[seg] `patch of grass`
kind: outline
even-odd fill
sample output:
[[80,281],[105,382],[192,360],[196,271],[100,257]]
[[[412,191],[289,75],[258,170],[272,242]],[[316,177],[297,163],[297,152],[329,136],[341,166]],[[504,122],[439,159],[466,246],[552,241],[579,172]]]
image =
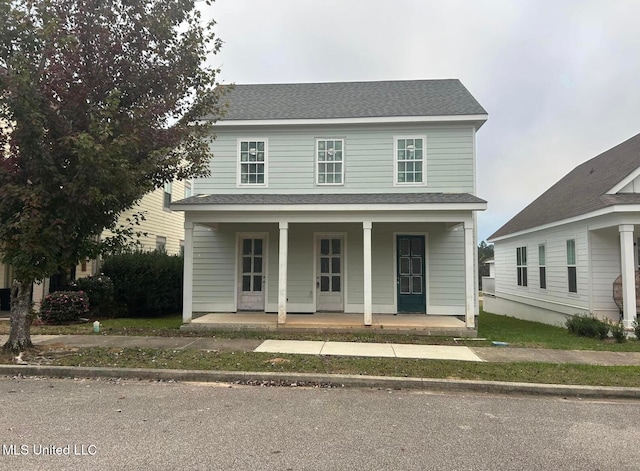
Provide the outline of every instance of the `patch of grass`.
[[560,384],[579,384],[586,385],[640,387],[640,366],[603,366],[536,363],[475,363],[471,362],[383,358],[334,357],[311,355],[293,355],[246,352],[216,352],[127,348],[86,348],[73,351],[31,353],[24,358],[29,362],[36,361],[53,365],[183,369],[233,371],[296,372],[437,378]]

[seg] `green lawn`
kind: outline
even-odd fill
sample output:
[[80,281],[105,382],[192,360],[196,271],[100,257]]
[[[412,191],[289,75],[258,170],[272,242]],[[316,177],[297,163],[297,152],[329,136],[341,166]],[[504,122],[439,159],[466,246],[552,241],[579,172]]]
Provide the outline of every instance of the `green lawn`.
[[[549,325],[481,312],[479,319],[478,336],[487,341],[455,341],[450,337],[433,337],[402,335],[393,335],[375,332],[360,334],[324,334],[310,333],[264,332],[251,330],[239,331],[180,331],[181,316],[177,315],[155,318],[142,318],[134,319],[122,318],[101,320],[101,333],[109,335],[176,336],[214,336],[220,338],[242,338],[344,341],[460,345],[477,346],[490,346],[492,341],[506,342],[515,347],[591,350],[628,351],[640,351],[640,341],[632,340],[619,344],[609,339],[604,341],[570,335],[566,329]],[[88,323],[63,326],[53,326],[33,325],[31,334],[93,334],[92,322]],[[9,322],[0,322],[0,334],[7,334],[9,330]]]

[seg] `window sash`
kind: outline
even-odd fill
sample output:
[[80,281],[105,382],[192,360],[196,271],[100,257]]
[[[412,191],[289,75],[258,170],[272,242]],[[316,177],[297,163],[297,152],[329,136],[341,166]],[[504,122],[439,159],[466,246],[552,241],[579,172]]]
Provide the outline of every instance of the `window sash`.
[[423,184],[425,180],[424,178],[425,170],[425,145],[426,139],[423,137],[396,138],[396,183],[401,184]]
[[316,183],[319,185],[344,185],[344,139],[323,139],[317,140],[316,149]]
[[575,239],[570,239],[566,241],[567,253],[567,265],[571,266],[576,264],[575,242]]
[[255,139],[239,140],[239,185],[257,185],[262,186],[266,185],[267,140]]
[[526,287],[528,285],[527,274],[527,250],[526,246],[524,247],[516,247],[516,256],[517,278],[517,282],[518,286],[522,286]]

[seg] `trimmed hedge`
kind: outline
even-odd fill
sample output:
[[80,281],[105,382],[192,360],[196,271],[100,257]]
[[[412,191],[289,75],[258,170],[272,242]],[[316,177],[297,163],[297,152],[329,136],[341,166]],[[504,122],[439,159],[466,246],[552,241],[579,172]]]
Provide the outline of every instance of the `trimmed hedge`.
[[114,285],[111,279],[105,275],[101,274],[77,279],[72,283],[72,287],[80,291],[84,291],[88,296],[91,315],[99,317],[110,315],[113,308],[114,298]]
[[130,317],[155,317],[180,312],[182,305],[183,257],[158,251],[148,252],[137,251],[109,256],[103,261],[102,272],[112,280],[114,287],[114,301],[121,309],[122,315]]
[[72,322],[77,321],[82,317],[86,317],[89,312],[89,299],[86,293],[82,291],[57,291],[45,296],[42,302],[39,315],[41,320],[45,323],[52,324]]

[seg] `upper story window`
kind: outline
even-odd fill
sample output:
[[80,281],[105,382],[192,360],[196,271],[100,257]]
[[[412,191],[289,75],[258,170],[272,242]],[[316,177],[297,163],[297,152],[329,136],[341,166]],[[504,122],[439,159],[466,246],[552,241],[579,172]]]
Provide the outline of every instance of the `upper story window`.
[[539,244],[538,248],[539,262],[539,283],[541,289],[546,289],[546,244]]
[[192,189],[191,182],[189,181],[185,181],[184,184],[184,198],[188,198],[192,196]]
[[566,241],[567,253],[567,261],[568,283],[568,291],[572,293],[577,293],[577,277],[576,254],[575,239],[571,239]]
[[163,208],[166,209],[170,209],[170,205],[172,200],[172,182],[166,182],[168,183],[164,183],[163,204]]
[[395,139],[395,153],[396,157],[395,168],[395,183],[402,185],[421,185],[425,184],[425,160],[426,136],[412,136],[410,137],[399,137]]
[[317,140],[317,148],[316,152],[317,160],[317,173],[316,183],[319,185],[342,185],[344,181],[344,141],[341,139],[336,139],[332,140]]
[[267,182],[267,171],[268,147],[266,139],[249,139],[247,140],[239,140],[239,158],[238,181],[238,185],[245,185],[266,186]]
[[517,279],[517,285],[527,287],[527,247],[525,246],[523,247],[517,247],[516,252]]

